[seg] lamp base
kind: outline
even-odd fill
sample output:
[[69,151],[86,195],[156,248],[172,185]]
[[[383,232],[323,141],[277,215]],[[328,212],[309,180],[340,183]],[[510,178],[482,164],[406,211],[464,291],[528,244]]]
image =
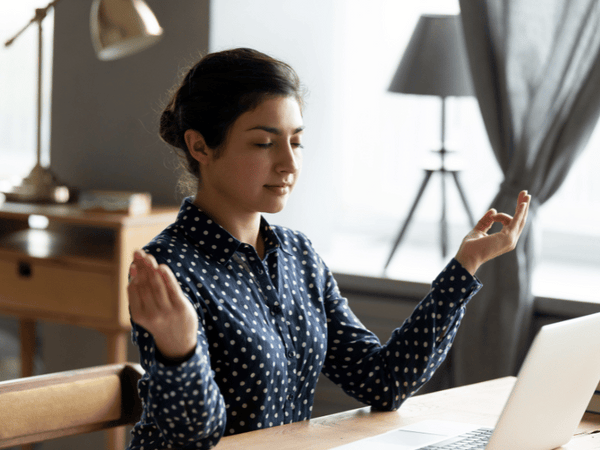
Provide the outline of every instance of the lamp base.
[[55,204],[67,203],[72,196],[72,190],[66,186],[60,184],[54,175],[48,168],[44,168],[38,163],[20,185],[15,187],[9,192],[4,193],[7,202],[15,202],[48,203]]

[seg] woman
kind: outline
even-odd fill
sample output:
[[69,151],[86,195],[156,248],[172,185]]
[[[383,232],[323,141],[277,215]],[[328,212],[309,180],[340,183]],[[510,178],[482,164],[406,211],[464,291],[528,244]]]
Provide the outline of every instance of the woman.
[[[433,283],[430,293],[384,346],[359,322],[340,293],[332,274],[303,234],[268,224],[260,213],[275,213],[282,210],[297,180],[302,164],[302,95],[299,80],[290,66],[251,49],[237,49],[204,56],[188,73],[161,117],[161,137],[183,154],[189,171],[195,178],[195,197],[186,198],[175,222],[135,255],[128,289],[134,342],[138,345],[145,374],[138,387],[144,404],[143,418],[134,428],[130,449],[183,448],[211,448],[222,436],[310,418],[316,381],[321,371],[350,395],[378,409],[394,410],[429,379],[448,353],[467,303],[481,286],[473,274],[482,263],[514,248],[526,219],[530,197],[522,191],[514,218],[491,209],[463,242],[456,256]],[[486,233],[496,220],[504,224],[502,231],[491,236]]]

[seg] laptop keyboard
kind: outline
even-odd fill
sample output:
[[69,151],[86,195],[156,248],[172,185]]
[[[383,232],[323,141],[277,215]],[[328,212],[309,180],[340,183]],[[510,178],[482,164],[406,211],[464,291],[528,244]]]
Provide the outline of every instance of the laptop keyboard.
[[481,428],[461,435],[430,446],[422,447],[418,450],[472,450],[485,449],[493,430],[488,428]]

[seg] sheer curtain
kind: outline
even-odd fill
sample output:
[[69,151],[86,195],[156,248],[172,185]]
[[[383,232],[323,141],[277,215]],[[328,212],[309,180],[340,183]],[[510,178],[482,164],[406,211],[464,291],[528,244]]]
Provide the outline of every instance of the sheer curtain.
[[600,3],[595,0],[546,0],[542,5],[536,0],[461,0],[460,5],[468,53],[481,112],[493,151],[504,175],[504,181],[491,206],[501,211],[514,211],[518,192],[526,188],[533,197],[528,224],[515,251],[487,263],[477,272],[485,287],[470,304],[456,341],[452,357],[453,384],[460,385],[517,373],[532,312],[531,275],[534,267],[536,212],[560,187],[577,157],[584,148],[596,124],[600,111]]

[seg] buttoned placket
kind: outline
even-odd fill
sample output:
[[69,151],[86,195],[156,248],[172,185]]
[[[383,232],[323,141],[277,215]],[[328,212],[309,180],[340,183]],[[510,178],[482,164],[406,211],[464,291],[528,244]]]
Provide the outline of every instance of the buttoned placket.
[[[286,318],[286,305],[282,302],[284,285],[281,281],[283,274],[279,273],[281,269],[277,260],[279,255],[276,249],[270,249],[262,261],[253,247],[248,245],[243,245],[241,249],[247,258],[246,264],[259,292],[262,296],[271,314],[283,345],[287,362],[287,377],[284,377],[284,385],[279,387],[283,392],[284,414],[286,423],[292,421],[295,404],[297,377],[297,352],[292,337],[292,325]],[[268,264],[274,260],[276,267],[276,273],[273,278],[268,269]]]

